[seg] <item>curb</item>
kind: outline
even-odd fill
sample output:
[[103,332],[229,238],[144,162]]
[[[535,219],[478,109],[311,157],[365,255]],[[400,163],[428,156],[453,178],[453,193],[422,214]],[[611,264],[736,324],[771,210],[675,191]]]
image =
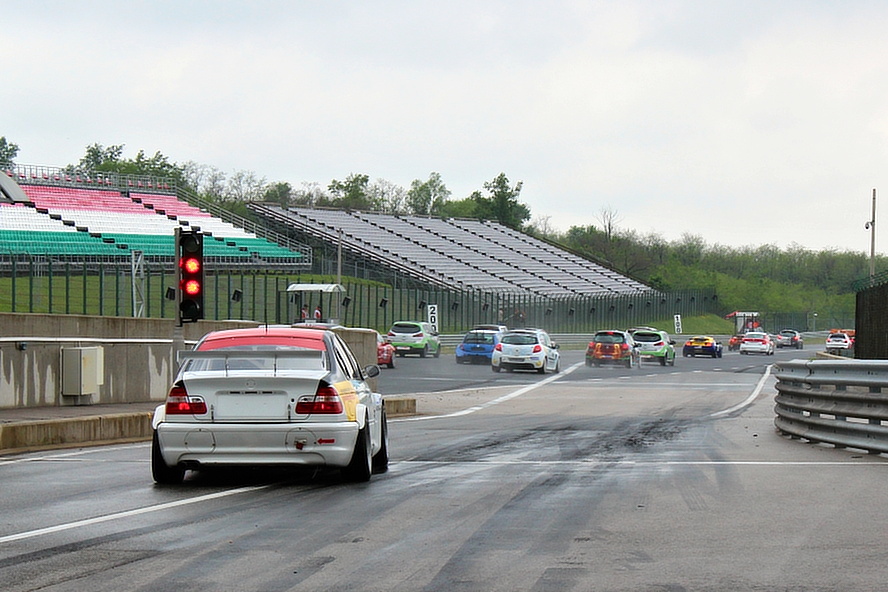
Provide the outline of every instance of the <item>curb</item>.
[[147,440],[151,439],[151,412],[134,413],[16,422],[0,424],[0,453],[6,454],[30,450],[40,450],[67,447]]
[[[10,454],[28,451],[100,445],[116,443],[147,441],[152,439],[152,412],[139,412],[56,419],[0,423],[0,454]],[[386,412],[389,417],[416,415],[416,399],[409,397],[392,397],[385,399]]]

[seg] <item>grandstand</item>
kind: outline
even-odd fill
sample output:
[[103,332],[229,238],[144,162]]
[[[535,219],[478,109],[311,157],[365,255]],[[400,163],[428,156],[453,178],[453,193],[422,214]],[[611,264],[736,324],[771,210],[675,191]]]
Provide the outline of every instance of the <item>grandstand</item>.
[[275,237],[266,232],[262,236],[192,205],[177,196],[176,188],[168,182],[142,177],[115,175],[90,175],[45,167],[16,166],[5,171],[0,202],[0,255],[50,256],[62,260],[104,259],[125,256],[137,251],[147,258],[171,260],[174,256],[174,228],[199,230],[205,235],[204,250],[208,261],[223,266],[258,266],[264,268],[311,268],[311,247],[295,244],[284,237]]
[[524,294],[553,298],[582,296],[632,295],[650,291],[649,287],[597,263],[584,259],[541,240],[490,221],[447,219],[413,216],[396,216],[373,213],[307,208],[285,208],[267,203],[252,203],[247,206],[282,232],[286,232],[305,242],[342,244],[343,251],[353,259],[388,268],[438,287],[489,292]]
[[[199,230],[207,237],[204,242],[205,257],[217,268],[239,268],[329,273],[340,248],[350,264],[365,270],[365,277],[389,283],[399,288],[406,284],[450,290],[559,299],[641,295],[652,289],[597,262],[590,261],[536,238],[490,221],[387,215],[378,213],[311,208],[283,208],[276,204],[254,203],[247,204],[261,224],[238,218],[183,191],[167,180],[112,174],[89,174],[54,168],[15,165],[0,174],[0,256],[44,256],[61,261],[120,260],[137,252],[146,258],[167,262],[174,257],[174,230],[178,228]],[[312,250],[320,247],[325,256],[316,262]]]

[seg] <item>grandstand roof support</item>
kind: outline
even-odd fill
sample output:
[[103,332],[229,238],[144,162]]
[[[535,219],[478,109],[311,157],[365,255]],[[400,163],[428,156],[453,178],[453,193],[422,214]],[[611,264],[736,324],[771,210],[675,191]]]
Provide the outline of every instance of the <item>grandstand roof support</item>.
[[18,184],[4,173],[0,173],[0,196],[4,201],[8,201],[14,203],[28,203],[30,200]]

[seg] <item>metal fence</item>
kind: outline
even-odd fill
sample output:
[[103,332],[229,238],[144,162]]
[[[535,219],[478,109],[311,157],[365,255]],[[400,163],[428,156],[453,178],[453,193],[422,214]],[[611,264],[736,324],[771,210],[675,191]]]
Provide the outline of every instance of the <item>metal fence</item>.
[[[351,283],[344,278],[345,294],[286,291],[289,284],[308,282],[303,274],[255,269],[216,269],[208,265],[206,274],[205,313],[209,320],[246,320],[276,324],[297,322],[302,305],[320,306],[325,320],[335,320],[345,325],[368,327],[384,331],[396,320],[426,320],[430,305],[437,305],[439,327],[442,333],[457,333],[479,324],[501,323],[510,326],[537,326],[556,333],[588,333],[603,328],[623,328],[672,318],[676,313],[686,317],[718,312],[717,295],[710,290],[687,290],[667,293],[652,291],[629,295],[581,296],[558,298],[477,291],[393,287],[373,282]],[[97,261],[62,261],[47,257],[0,255],[0,312],[89,315],[158,318],[175,318],[173,260],[145,260],[137,275],[128,259]]]

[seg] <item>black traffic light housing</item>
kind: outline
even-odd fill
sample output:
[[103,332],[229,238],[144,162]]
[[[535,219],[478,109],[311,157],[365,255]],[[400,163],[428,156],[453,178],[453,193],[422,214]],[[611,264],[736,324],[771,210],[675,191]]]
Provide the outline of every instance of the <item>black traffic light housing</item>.
[[177,280],[177,304],[178,324],[197,321],[204,318],[204,273],[203,236],[199,231],[176,229],[175,236],[177,264],[176,268]]

